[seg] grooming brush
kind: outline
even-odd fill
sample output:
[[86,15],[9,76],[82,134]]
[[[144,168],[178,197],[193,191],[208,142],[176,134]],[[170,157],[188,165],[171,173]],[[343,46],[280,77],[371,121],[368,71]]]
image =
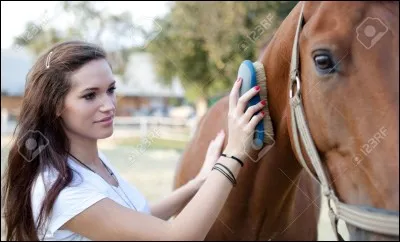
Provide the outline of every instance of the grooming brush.
[[[240,90],[240,97],[249,90],[257,85],[260,86],[260,90],[258,94],[251,98],[247,105],[246,110],[251,106],[258,104],[262,100],[267,100],[267,88],[266,77],[263,64],[259,62],[254,62],[254,63],[249,60],[244,60],[241,64],[238,71],[238,78],[240,77],[243,79]],[[268,101],[267,104],[259,111],[253,115],[257,115],[260,111],[264,111],[264,116],[263,120],[258,123],[255,129],[253,140],[254,148],[257,149],[261,149],[265,144],[270,145],[274,143],[274,135],[273,128],[270,115],[269,116]]]

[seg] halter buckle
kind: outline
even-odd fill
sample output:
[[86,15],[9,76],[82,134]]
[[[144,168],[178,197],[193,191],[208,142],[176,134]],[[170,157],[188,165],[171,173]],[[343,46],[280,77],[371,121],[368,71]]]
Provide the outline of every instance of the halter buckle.
[[[292,98],[294,97],[295,94],[297,96],[299,94],[300,90],[300,79],[297,74],[292,80],[291,84],[289,97]],[[293,87],[296,82],[296,91],[294,95],[293,94]]]

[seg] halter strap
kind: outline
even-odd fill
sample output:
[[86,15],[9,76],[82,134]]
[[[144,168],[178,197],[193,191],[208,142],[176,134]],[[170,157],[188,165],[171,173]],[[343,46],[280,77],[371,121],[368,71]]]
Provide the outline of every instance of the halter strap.
[[[342,219],[347,223],[359,228],[377,233],[395,236],[399,236],[399,212],[373,208],[371,209],[359,206],[346,204],[340,201],[335,194],[330,185],[327,173],[324,169],[306,122],[304,110],[301,97],[301,82],[299,66],[299,40],[300,32],[303,26],[304,20],[303,12],[304,8],[304,1],[302,5],[293,44],[290,71],[289,96],[290,94],[291,124],[292,132],[295,151],[300,162],[304,168],[322,187],[323,194],[327,199],[329,211],[329,215],[332,227],[338,240],[343,240],[337,229],[338,219]],[[310,170],[303,156],[299,136],[303,144],[303,148],[310,160],[313,166],[316,175]],[[337,211],[335,212],[331,205],[331,201],[335,206]],[[293,86],[296,86],[296,90],[293,94]]]

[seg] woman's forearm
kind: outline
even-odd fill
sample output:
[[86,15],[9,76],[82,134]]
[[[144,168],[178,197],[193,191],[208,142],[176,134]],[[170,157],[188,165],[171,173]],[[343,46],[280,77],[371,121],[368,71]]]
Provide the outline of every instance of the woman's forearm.
[[204,182],[204,179],[195,178],[179,188],[175,190],[170,194],[164,198],[160,201],[150,206],[151,212],[152,215],[162,219],[167,220],[174,215],[176,215],[179,211],[183,209],[190,200],[196,193]]
[[[226,201],[233,187],[229,180],[222,174],[218,171],[214,169],[210,174],[200,189],[171,223],[172,223],[172,233],[177,240],[203,240],[216,220]],[[223,157],[219,157],[218,162],[228,167],[235,177],[238,177],[241,166],[235,161],[231,159]],[[230,154],[234,152],[226,152]]]

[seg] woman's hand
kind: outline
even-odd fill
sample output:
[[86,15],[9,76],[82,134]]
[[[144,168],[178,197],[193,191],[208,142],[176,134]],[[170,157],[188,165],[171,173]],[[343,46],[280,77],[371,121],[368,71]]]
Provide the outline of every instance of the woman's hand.
[[201,180],[205,180],[220,156],[222,151],[222,147],[224,142],[225,134],[223,130],[221,130],[218,134],[215,139],[210,142],[205,159],[205,160],[201,169],[195,179]]
[[263,119],[264,115],[262,111],[255,115],[254,114],[262,109],[266,104],[266,100],[262,100],[257,104],[250,107],[245,111],[247,105],[251,98],[258,94],[260,90],[259,86],[254,87],[239,97],[239,91],[242,83],[242,79],[238,78],[233,87],[230,94],[229,101],[228,126],[229,133],[228,136],[228,142],[226,147],[224,153],[230,156],[235,156],[245,162],[249,160],[255,160],[260,150],[255,150],[253,147],[253,137],[256,125]]

